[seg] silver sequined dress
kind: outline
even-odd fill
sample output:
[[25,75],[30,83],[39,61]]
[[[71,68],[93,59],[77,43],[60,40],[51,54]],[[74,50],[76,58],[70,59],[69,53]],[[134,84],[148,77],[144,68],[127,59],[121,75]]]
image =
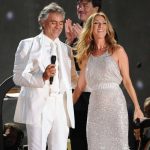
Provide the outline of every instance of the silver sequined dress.
[[122,91],[119,86],[122,80],[122,78],[117,64],[110,54],[106,51],[103,55],[99,56],[90,56],[87,65],[86,74],[87,84],[90,90],[91,90],[91,94],[89,102],[88,114],[87,123],[87,134],[88,146],[88,150],[129,150],[128,143],[128,116],[127,112],[126,101],[122,92]]

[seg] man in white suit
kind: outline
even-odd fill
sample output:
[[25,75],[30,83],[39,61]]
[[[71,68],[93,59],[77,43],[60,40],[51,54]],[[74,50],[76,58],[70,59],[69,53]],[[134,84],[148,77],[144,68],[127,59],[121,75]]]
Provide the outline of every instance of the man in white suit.
[[[17,85],[21,86],[21,89],[16,108],[14,119],[14,121],[21,123],[25,123],[27,130],[28,146],[28,150],[46,150],[46,142],[48,145],[48,150],[67,150],[67,142],[69,127],[74,128],[74,117],[72,97],[72,87],[71,83],[76,83],[77,77],[71,50],[67,45],[63,43],[59,40],[59,36],[62,32],[65,13],[63,9],[56,3],[52,3],[47,6],[43,8],[39,15],[38,20],[42,30],[40,34],[35,37],[26,39],[20,42],[15,55],[14,72],[13,80]],[[56,60],[55,64],[51,64],[51,58],[52,54],[56,56]],[[52,82],[50,85],[50,78],[54,80]]]

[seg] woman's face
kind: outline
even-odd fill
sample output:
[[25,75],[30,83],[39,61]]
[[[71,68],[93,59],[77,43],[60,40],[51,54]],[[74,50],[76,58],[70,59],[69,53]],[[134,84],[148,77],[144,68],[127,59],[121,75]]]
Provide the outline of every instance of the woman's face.
[[101,16],[99,15],[95,17],[93,23],[93,33],[94,39],[104,39],[106,35],[107,31],[107,24],[106,20]]

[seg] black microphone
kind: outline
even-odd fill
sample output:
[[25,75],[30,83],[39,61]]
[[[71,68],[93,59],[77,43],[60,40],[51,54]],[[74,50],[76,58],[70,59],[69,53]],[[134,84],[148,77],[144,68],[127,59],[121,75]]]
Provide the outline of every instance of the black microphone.
[[[51,58],[51,64],[55,64],[56,60],[56,56],[54,55],[52,55]],[[50,80],[50,84],[52,84],[53,80],[53,77],[50,77],[49,82]]]
[[142,62],[137,62],[136,66],[138,69],[142,67]]

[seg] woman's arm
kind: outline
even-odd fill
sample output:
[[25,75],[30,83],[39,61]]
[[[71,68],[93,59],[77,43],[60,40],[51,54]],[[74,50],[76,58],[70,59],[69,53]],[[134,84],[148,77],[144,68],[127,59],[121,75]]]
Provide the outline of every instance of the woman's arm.
[[121,47],[117,49],[115,53],[116,53],[118,60],[118,62],[121,74],[123,79],[123,83],[133,103],[135,108],[134,119],[139,118],[143,118],[143,114],[140,108],[137,97],[134,87],[133,87],[129,72],[129,66],[128,57],[124,49],[124,48]]
[[79,76],[79,78],[77,84],[77,85],[74,90],[73,95],[73,100],[74,104],[77,102],[81,94],[84,90],[86,86],[85,72],[86,70],[86,62],[85,60],[82,64],[81,69]]

